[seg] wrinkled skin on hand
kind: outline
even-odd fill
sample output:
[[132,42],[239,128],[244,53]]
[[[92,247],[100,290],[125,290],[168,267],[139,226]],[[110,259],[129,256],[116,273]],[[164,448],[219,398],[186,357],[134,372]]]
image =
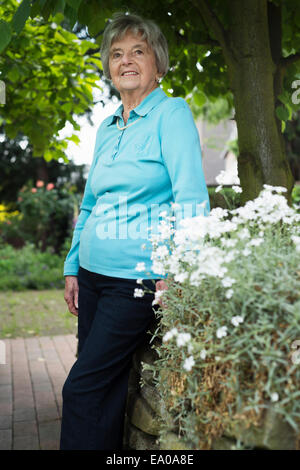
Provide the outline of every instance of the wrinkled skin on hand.
[[78,292],[79,290],[77,276],[65,276],[65,285],[64,300],[66,301],[69,310],[73,315],[78,316]]
[[[166,282],[163,280],[159,280],[161,281],[156,282],[156,291],[160,291],[167,290],[168,288]],[[166,304],[161,300],[163,299],[158,299],[158,303],[162,308],[166,307]]]

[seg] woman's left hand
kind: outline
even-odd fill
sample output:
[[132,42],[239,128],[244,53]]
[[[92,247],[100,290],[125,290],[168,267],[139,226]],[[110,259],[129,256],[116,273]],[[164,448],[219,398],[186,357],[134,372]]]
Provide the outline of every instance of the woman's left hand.
[[[165,281],[163,280],[159,280],[161,281],[156,282],[156,292],[159,291],[163,291],[168,289],[168,287]],[[164,308],[167,305],[160,299],[157,300],[157,301],[160,306]]]

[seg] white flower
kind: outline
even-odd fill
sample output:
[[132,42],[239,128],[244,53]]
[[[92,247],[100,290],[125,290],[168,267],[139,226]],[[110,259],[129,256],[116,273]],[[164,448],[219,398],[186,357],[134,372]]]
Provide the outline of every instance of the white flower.
[[295,235],[292,235],[291,238],[294,243],[296,246],[296,251],[300,251],[300,237]]
[[249,256],[247,255],[251,254],[251,250],[247,248],[245,248],[242,252],[242,254],[245,256]]
[[176,275],[175,274],[174,281],[182,283],[183,282],[187,279],[188,275],[188,273],[186,272],[182,272],[184,273],[180,273]]
[[173,336],[171,332],[172,331],[168,331],[163,337],[162,339],[164,343],[165,342],[166,342],[170,340],[170,338],[171,340]]
[[161,296],[163,295],[164,291],[165,290],[157,290],[155,293],[155,297],[152,303],[152,305],[155,305],[159,303],[160,302],[158,302]]
[[259,246],[263,241],[263,239],[261,238],[255,238],[249,241],[250,245],[257,246]]
[[281,193],[282,192],[286,192],[287,190],[287,188],[279,186],[273,186],[265,184],[264,183],[263,187],[268,190],[277,192]]
[[186,358],[184,362],[183,367],[185,370],[190,371],[195,364],[195,362],[193,356],[189,356],[191,357]]
[[216,179],[215,177],[217,183],[220,184],[224,184],[225,174],[225,170],[221,170],[221,171],[216,177]]
[[248,229],[249,228],[244,227],[246,228],[244,228],[238,233],[238,237],[241,239],[249,238],[250,237],[250,233]]
[[163,336],[162,341],[164,342],[168,341],[168,340],[173,338],[174,335],[175,337],[178,333],[178,332],[177,328],[174,328],[169,331]]
[[242,188],[239,186],[232,186],[232,190],[237,193],[242,193]]
[[216,193],[222,190],[224,188],[222,187],[224,186],[221,185],[217,186],[217,188],[215,190]]
[[143,297],[144,295],[144,293],[143,289],[141,289],[135,288],[134,293],[134,297]]
[[136,280],[137,285],[138,284],[142,284],[143,280],[144,279],[140,278]]
[[244,319],[243,318],[243,317],[238,315],[233,317],[232,316],[231,322],[235,327],[239,325],[239,323],[242,323]]
[[191,335],[188,333],[179,333],[177,337],[177,346],[179,347],[183,346],[191,340]]
[[232,247],[236,245],[237,241],[236,239],[222,239],[221,242],[223,246],[228,247]]
[[205,359],[207,354],[205,349],[202,349],[200,353],[201,360],[202,358],[204,360]]
[[276,392],[275,392],[271,394],[271,401],[274,402],[278,401],[279,397],[278,393]]
[[146,269],[145,264],[144,262],[140,262],[138,263],[137,264],[135,270],[141,272],[141,271],[145,271]]
[[226,170],[221,170],[221,171],[217,177],[215,178],[217,183],[220,184],[234,184],[238,185],[240,184],[240,180],[237,174],[238,173],[233,174],[225,171]]
[[224,262],[228,263],[232,261],[239,252],[236,250],[232,250],[224,256]]
[[221,282],[224,287],[231,287],[232,284],[236,282],[236,280],[232,278],[228,277],[226,277],[222,279]]
[[234,292],[233,289],[228,289],[226,293],[225,292],[225,297],[228,299],[230,299],[232,296]]
[[169,251],[166,245],[163,245],[159,246],[156,250],[156,256],[160,258],[164,258],[168,256],[169,255]]
[[225,337],[227,334],[227,328],[228,327],[224,326],[219,328],[218,329],[216,333],[216,336],[219,338]]
[[152,271],[157,274],[161,275],[165,275],[166,273],[163,263],[156,260],[152,263]]

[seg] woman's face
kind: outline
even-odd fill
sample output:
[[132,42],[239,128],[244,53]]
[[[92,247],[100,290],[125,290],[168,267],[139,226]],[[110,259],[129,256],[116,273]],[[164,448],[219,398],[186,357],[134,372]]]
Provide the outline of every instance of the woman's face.
[[157,86],[156,77],[160,76],[157,70],[156,62],[154,53],[145,40],[141,40],[141,35],[137,36],[128,31],[123,38],[112,43],[109,56],[109,66],[112,82],[120,94],[128,92],[138,91],[143,95],[149,93]]

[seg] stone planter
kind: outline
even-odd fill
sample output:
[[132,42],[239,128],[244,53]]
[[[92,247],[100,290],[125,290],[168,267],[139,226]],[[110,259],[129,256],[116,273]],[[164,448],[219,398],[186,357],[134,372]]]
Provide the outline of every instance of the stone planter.
[[282,417],[282,416],[274,412],[274,408],[271,404],[266,410],[265,408],[261,426],[250,425],[249,427],[242,423],[232,426],[231,430],[226,431],[224,434],[225,437],[234,438],[238,438],[248,447],[253,447],[258,449],[279,450],[297,450],[297,436],[294,430]]
[[[157,357],[156,353],[148,343],[141,346],[136,352],[133,358],[133,363],[130,375],[126,413],[124,436],[124,449],[149,450],[193,450],[179,436],[172,417],[167,411],[154,385],[153,374],[150,370],[143,370],[142,363],[152,365]],[[252,425],[248,426],[243,422],[233,425],[224,432],[223,436],[215,440],[212,445],[212,450],[229,450],[235,448],[237,438],[248,448],[273,450],[299,450],[296,433],[290,425],[284,421],[281,416],[275,413],[274,406],[270,405],[264,412],[261,425],[257,426]],[[164,434],[164,440],[159,445],[158,436],[162,422],[167,426],[168,432]],[[143,377],[144,385],[141,387],[140,378]],[[169,371],[162,371],[162,373],[167,375]]]

